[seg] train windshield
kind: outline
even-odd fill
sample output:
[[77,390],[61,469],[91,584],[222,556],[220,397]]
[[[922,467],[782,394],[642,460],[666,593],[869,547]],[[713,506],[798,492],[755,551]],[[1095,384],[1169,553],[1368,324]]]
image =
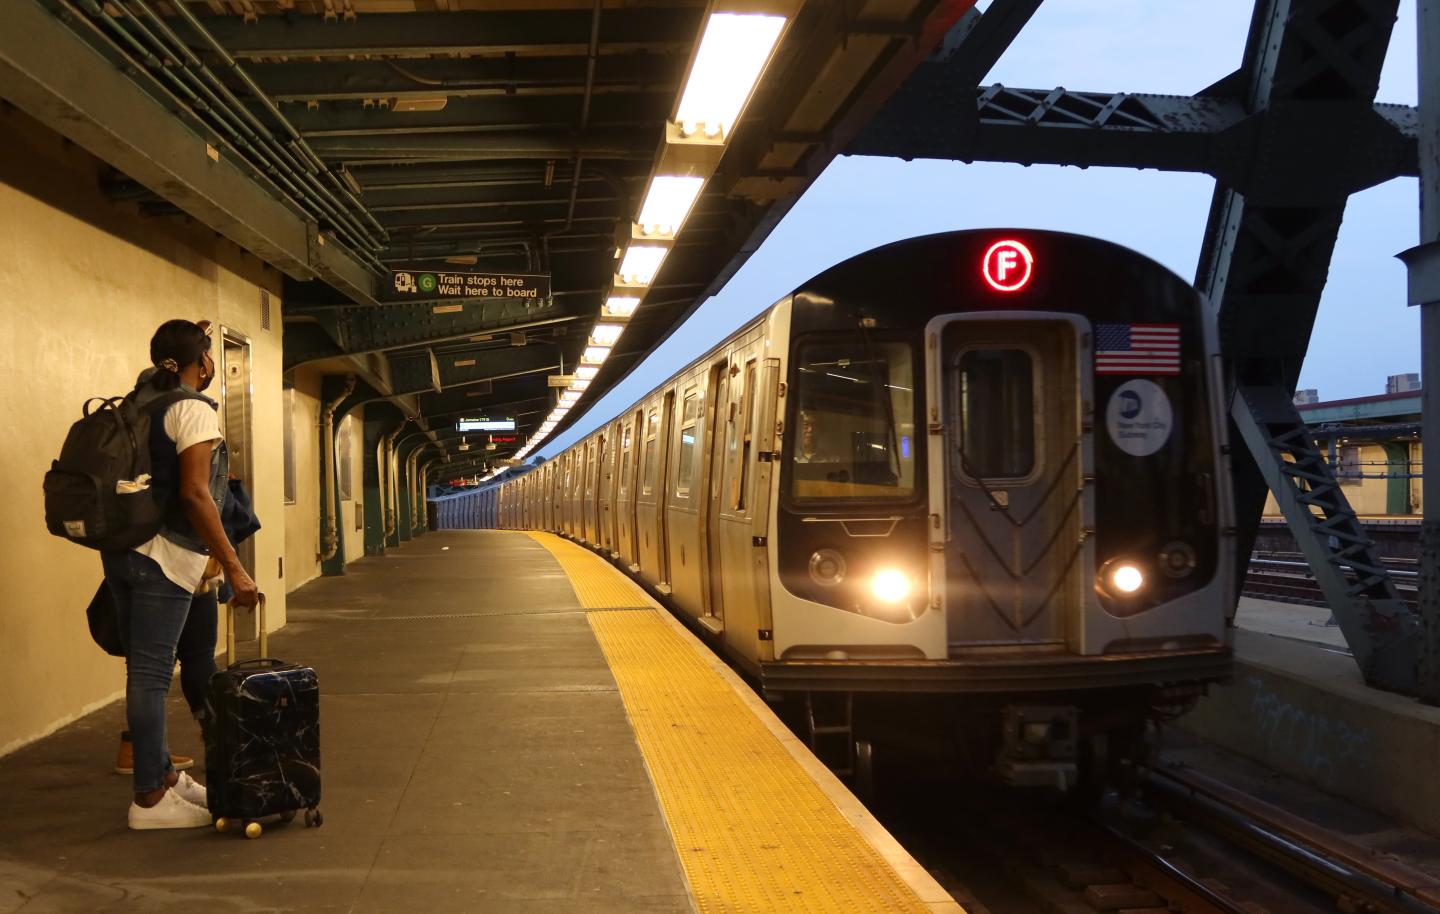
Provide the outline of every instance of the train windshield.
[[909,498],[915,490],[914,375],[911,346],[902,342],[852,340],[808,343],[799,347],[795,413],[792,417],[791,455],[791,495],[798,499],[850,499]]

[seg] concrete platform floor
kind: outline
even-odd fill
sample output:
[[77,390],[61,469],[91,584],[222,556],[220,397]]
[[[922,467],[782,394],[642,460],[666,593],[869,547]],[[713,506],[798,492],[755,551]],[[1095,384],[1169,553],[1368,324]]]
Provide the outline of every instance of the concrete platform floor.
[[[124,708],[117,702],[0,761],[0,914],[119,912],[351,912],[485,912],[489,914],[654,914],[692,911],[678,861],[608,666],[559,566],[544,549],[524,538],[483,532],[431,533],[385,556],[356,563],[346,577],[321,579],[290,595],[290,624],[271,639],[271,654],[316,667],[322,683],[323,829],[307,830],[299,823],[269,826],[259,841],[207,829],[133,833],[125,827],[130,779],[110,772]],[[174,751],[203,756],[177,685],[169,718]]]

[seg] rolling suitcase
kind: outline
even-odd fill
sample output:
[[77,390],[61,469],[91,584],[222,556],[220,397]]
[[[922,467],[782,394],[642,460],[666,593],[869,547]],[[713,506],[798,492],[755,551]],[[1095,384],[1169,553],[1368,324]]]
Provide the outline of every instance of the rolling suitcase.
[[257,838],[263,830],[257,819],[277,815],[286,822],[304,809],[306,826],[321,826],[320,800],[319,681],[313,669],[264,657],[268,647],[265,631],[265,599],[259,601],[260,659],[234,663],[234,616],[227,606],[226,641],[229,666],[213,675],[207,695],[206,764],[208,806],[221,832],[236,824],[243,825],[246,837]]

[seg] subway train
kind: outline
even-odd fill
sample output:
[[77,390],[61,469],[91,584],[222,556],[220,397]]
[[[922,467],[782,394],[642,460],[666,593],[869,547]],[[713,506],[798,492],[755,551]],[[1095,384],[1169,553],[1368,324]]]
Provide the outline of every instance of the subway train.
[[1095,238],[1038,230],[966,230],[910,239],[859,254],[806,282],[592,433],[534,470],[473,496],[487,526],[553,531],[586,545],[627,571],[751,678],[767,698],[788,704],[814,747],[839,771],[870,771],[877,745],[966,756],[1010,783],[1070,786],[1089,769],[1143,747],[1147,722],[1183,711],[1209,683],[1229,675],[1234,560],[1221,370],[1211,309],[1190,284],[1143,255]]

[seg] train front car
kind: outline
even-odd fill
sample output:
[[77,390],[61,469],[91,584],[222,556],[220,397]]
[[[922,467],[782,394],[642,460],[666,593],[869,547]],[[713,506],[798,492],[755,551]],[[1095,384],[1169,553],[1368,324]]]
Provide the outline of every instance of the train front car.
[[1226,620],[1232,604],[1233,548],[1215,336],[1206,303],[1187,283],[1155,262],[1105,241],[1058,233],[1019,230],[956,232],[901,242],[857,256],[797,289],[788,306],[788,376],[773,544],[772,660],[761,664],[762,683],[770,693],[845,693],[845,709],[829,713],[862,737],[978,750],[1011,783],[1069,784],[1089,750],[1137,737],[1148,717],[1174,712],[1231,669]]

